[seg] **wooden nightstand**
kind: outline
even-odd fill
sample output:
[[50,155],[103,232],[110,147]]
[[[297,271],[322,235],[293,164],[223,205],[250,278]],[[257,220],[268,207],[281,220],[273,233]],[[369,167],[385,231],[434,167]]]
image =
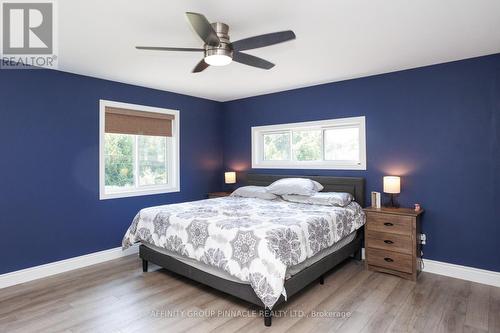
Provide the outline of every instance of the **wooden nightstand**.
[[420,216],[424,210],[417,211],[405,208],[364,208],[367,216],[365,246],[366,267],[371,270],[392,274],[415,281],[421,269],[420,248]]
[[207,194],[209,199],[216,198],[225,197],[229,196],[232,192],[212,192]]

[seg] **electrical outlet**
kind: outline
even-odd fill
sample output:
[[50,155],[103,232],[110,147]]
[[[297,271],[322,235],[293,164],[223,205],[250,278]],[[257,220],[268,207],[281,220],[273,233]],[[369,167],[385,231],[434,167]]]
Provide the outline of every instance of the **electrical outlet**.
[[427,244],[426,243],[426,234],[420,234],[420,243],[423,245]]

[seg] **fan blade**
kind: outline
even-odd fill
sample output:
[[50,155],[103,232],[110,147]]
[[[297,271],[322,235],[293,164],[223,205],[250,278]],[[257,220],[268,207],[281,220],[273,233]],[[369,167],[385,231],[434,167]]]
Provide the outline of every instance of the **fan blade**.
[[197,13],[190,12],[186,12],[186,15],[190,22],[193,28],[200,37],[207,45],[214,46],[219,46],[220,40],[215,31],[208,21],[204,15]]
[[185,48],[165,47],[154,47],[140,46],[136,46],[136,49],[143,50],[165,51],[184,51],[191,52],[200,51],[204,51],[204,49],[198,48]]
[[201,72],[207,68],[209,67],[209,63],[208,65],[203,58],[195,67],[192,72],[193,73],[197,73]]
[[233,55],[233,60],[240,63],[247,65],[264,69],[268,70],[275,66],[276,65],[263,59],[255,56],[240,52],[234,52]]
[[295,39],[296,37],[293,31],[289,30],[288,31],[284,31],[272,33],[251,37],[233,42],[232,46],[235,51],[240,51],[252,49],[259,48],[276,44],[284,42]]

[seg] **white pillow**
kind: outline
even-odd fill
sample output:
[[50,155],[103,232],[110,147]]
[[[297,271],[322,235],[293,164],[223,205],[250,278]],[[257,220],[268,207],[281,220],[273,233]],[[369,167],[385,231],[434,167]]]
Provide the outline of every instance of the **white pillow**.
[[275,199],[278,197],[274,194],[270,193],[266,191],[266,187],[260,186],[245,186],[237,189],[233,192],[232,192],[231,196],[240,197],[253,198],[257,198],[269,200]]
[[348,193],[338,192],[319,192],[321,193],[316,193],[311,196],[297,195],[282,195],[283,199],[287,201],[301,203],[322,205],[333,206],[344,207],[350,204],[354,199],[352,195]]
[[315,192],[319,192],[323,190],[324,189],[323,185],[316,181],[312,180],[311,181],[313,182],[315,190],[317,191]]
[[276,181],[267,187],[267,191],[274,194],[279,195],[292,194],[309,196],[319,191],[324,187],[320,184],[309,179],[303,178],[284,178]]

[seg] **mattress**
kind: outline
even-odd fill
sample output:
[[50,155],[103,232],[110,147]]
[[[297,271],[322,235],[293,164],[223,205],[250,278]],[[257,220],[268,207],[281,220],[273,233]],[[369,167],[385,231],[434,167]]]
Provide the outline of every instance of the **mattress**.
[[[192,267],[226,280],[244,284],[249,284],[249,282],[241,280],[228,274],[228,273],[222,270],[193,259],[182,257],[174,252],[165,249],[142,241],[143,245],[155,251],[169,256],[179,261]],[[286,280],[329,255],[336,252],[356,238],[356,231],[355,231],[337,242],[330,247],[321,251],[312,257],[305,260],[305,261],[287,268],[286,273]]]

